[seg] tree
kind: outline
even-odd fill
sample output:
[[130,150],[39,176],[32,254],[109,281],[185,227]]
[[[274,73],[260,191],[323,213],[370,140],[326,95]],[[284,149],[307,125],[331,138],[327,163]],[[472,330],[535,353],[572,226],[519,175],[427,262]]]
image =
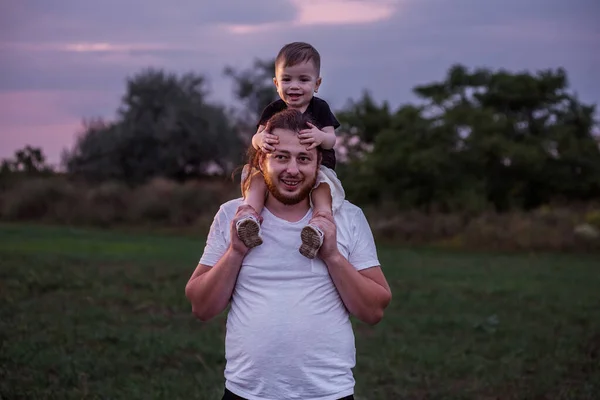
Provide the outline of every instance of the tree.
[[46,163],[46,158],[41,148],[33,147],[28,145],[21,149],[20,149],[15,152],[14,159],[7,159],[3,160],[0,169],[0,173],[12,173],[19,172],[27,174],[36,174],[53,173],[53,168]]
[[229,120],[222,107],[208,103],[204,77],[190,72],[180,77],[160,70],[148,69],[127,80],[127,88],[119,108],[116,121],[111,123],[100,121],[84,122],[84,129],[72,150],[64,152],[63,161],[69,172],[95,180],[116,179],[135,184],[141,183],[151,178],[160,176],[181,181],[206,175],[211,167],[216,167],[224,173],[229,172],[241,157],[241,144],[234,126]]
[[[414,87],[414,92],[426,102],[423,107],[403,106],[389,117],[386,107],[373,106],[370,97],[363,98],[362,106],[348,109],[348,121],[354,118],[354,126],[371,126],[369,134],[362,133],[363,140],[374,140],[374,149],[364,159],[365,182],[379,186],[381,195],[394,197],[400,206],[429,208],[433,206],[444,209],[479,207],[488,203],[500,211],[515,208],[530,209],[558,199],[577,201],[600,197],[600,148],[593,134],[595,106],[582,104],[569,90],[566,73],[562,69],[541,71],[536,74],[475,69],[472,73],[459,64],[450,68],[444,81]],[[376,192],[361,185],[362,193]]]
[[275,75],[275,60],[263,60],[255,59],[252,68],[239,71],[228,65],[224,70],[224,74],[233,80],[234,95],[242,105],[242,109],[238,110],[237,123],[241,130],[247,132],[246,136],[253,134],[256,129],[256,124],[266,106],[277,99],[278,95],[273,82],[273,78]]

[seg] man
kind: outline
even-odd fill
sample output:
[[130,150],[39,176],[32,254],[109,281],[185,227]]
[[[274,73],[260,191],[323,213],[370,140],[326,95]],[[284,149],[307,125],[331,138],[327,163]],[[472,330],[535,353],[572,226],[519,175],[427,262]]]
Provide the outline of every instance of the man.
[[324,400],[353,399],[355,381],[352,372],[355,362],[355,344],[349,313],[369,324],[378,324],[391,299],[391,291],[379,265],[374,240],[366,218],[360,209],[346,201],[335,216],[317,214],[313,221],[324,233],[323,244],[316,259],[308,259],[299,253],[300,231],[312,217],[309,194],[314,185],[321,157],[318,149],[307,150],[298,137],[298,133],[307,127],[307,117],[297,110],[287,109],[273,116],[267,123],[267,130],[280,138],[273,153],[257,152],[250,163],[263,172],[269,192],[262,215],[263,245],[248,250],[236,234],[235,223],[249,211],[240,206],[241,199],[232,200],[221,206],[214,219],[201,260],[186,286],[186,295],[191,303],[193,312],[201,321],[207,321],[219,314],[231,303],[227,324],[225,351],[226,358],[224,399],[274,400],[279,399]]

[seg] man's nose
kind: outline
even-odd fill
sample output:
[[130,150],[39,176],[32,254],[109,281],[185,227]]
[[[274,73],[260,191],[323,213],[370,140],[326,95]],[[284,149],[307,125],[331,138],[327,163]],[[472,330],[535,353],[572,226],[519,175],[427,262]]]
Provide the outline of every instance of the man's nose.
[[299,173],[299,171],[297,163],[295,159],[293,159],[289,161],[287,166],[286,171],[289,174],[294,175]]

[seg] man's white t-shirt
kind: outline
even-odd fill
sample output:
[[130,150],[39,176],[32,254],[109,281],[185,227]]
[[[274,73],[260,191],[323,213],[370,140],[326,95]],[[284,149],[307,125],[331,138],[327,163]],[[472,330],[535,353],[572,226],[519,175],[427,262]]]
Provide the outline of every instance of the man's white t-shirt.
[[[265,207],[262,213],[263,218],[262,229],[263,244],[250,250],[244,259],[232,296],[226,327],[225,352],[227,364],[225,370],[225,387],[239,396],[252,400],[296,399],[309,400],[333,400],[353,394],[355,381],[352,372],[355,362],[355,348],[354,335],[348,313],[330,276],[326,265],[318,258],[311,260],[301,255],[298,250],[301,244],[300,232],[312,217],[312,208],[299,222],[289,222],[275,216]],[[336,217],[338,249],[357,270],[379,266],[373,235],[362,210],[345,200]],[[214,267],[230,244],[231,222],[242,200],[234,199],[222,205],[214,218],[200,264]]]

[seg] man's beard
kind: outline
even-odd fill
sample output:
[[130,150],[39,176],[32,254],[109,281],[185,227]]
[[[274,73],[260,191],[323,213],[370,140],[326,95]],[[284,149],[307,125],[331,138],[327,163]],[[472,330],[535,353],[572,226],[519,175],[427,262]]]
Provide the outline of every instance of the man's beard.
[[300,191],[296,194],[291,196],[283,193],[279,190],[276,183],[269,174],[264,174],[264,179],[270,194],[278,200],[285,205],[294,205],[299,203],[307,199],[311,191],[315,184],[318,171],[317,170],[311,180],[303,182],[303,186]]

